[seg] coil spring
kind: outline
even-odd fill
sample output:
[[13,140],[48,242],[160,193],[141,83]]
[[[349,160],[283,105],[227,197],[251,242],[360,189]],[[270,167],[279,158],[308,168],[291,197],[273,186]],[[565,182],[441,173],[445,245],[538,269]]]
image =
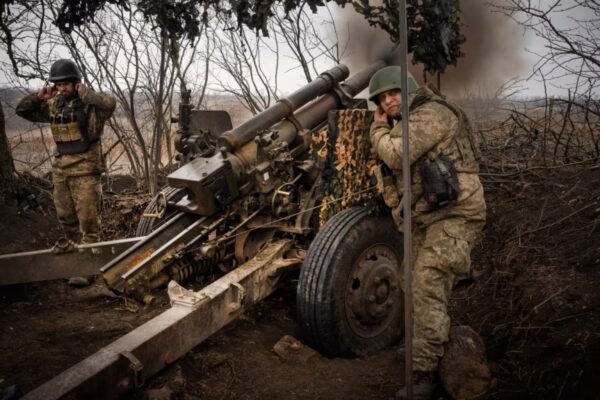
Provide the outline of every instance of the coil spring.
[[216,252],[213,256],[209,258],[195,259],[191,256],[187,256],[180,259],[173,263],[170,268],[170,275],[172,279],[179,283],[185,282],[199,275],[203,272],[207,272],[211,267],[215,266],[222,261],[222,256],[220,252]]

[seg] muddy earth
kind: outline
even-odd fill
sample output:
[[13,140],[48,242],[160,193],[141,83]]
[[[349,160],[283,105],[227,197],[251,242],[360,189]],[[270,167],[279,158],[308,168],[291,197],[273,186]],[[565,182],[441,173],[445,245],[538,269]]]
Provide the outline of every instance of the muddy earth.
[[[600,168],[598,164],[583,163],[559,168],[532,168],[516,173],[484,165],[482,173],[489,210],[485,235],[473,255],[474,280],[460,284],[453,293],[451,311],[453,322],[471,326],[483,336],[497,385],[482,399],[600,399],[597,382],[600,353]],[[403,361],[397,345],[365,359],[329,359],[313,353],[301,360],[283,357],[274,352],[274,345],[287,334],[302,341],[295,317],[295,283],[293,279],[263,302],[213,336],[156,376],[130,397],[138,399],[387,399],[396,391],[403,379]],[[168,308],[167,296],[162,291],[152,305],[145,306],[110,293],[99,280],[87,288],[73,289],[63,280],[0,288],[0,389],[17,384],[21,394],[27,392]],[[37,182],[28,182],[35,197],[0,209],[0,253],[46,248],[60,235],[54,215],[48,189]],[[105,238],[132,236],[148,197],[135,192],[131,181],[124,178],[106,182],[103,217]]]

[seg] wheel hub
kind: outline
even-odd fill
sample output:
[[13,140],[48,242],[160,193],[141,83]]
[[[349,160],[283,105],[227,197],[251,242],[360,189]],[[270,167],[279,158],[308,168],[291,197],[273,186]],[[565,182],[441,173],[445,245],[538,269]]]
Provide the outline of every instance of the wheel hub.
[[393,250],[382,244],[371,247],[363,252],[359,258],[354,264],[352,273],[347,286],[346,307],[349,324],[356,334],[365,337],[371,337],[375,336],[385,329],[388,324],[396,314],[401,303],[401,292],[399,288],[400,261]]

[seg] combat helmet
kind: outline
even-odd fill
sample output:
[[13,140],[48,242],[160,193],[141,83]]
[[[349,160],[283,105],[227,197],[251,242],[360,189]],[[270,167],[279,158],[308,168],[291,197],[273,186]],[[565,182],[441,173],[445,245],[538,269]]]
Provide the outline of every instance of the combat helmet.
[[66,59],[59,59],[53,63],[50,69],[49,80],[50,82],[73,81],[77,81],[81,80],[81,75],[79,69],[73,61]]
[[[387,66],[376,72],[372,77],[369,84],[369,99],[377,104],[377,97],[379,94],[392,89],[401,89],[401,72],[402,70],[400,66]],[[408,94],[410,94],[417,90],[419,86],[417,82],[410,72],[408,72]]]

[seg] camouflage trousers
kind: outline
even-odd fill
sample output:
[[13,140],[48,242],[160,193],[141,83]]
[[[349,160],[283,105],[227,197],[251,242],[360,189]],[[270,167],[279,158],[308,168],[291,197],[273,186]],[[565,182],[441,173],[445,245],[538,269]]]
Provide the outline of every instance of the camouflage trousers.
[[413,273],[413,369],[420,371],[433,371],[438,369],[438,363],[444,352],[444,343],[448,340],[450,327],[450,319],[448,315],[447,308],[452,289],[457,277],[469,273],[471,263],[470,254],[474,244],[464,238],[477,238],[483,227],[484,221],[471,222],[463,218],[450,218],[435,222],[425,227],[417,227],[413,229],[412,263]]
[[100,229],[99,214],[101,203],[101,179],[99,174],[76,176],[69,176],[62,173],[55,168],[53,171],[54,199],[58,219],[62,226],[67,237],[76,243],[92,243],[100,240]]

